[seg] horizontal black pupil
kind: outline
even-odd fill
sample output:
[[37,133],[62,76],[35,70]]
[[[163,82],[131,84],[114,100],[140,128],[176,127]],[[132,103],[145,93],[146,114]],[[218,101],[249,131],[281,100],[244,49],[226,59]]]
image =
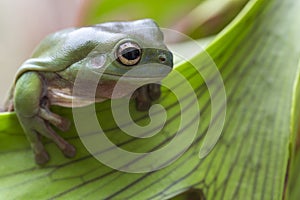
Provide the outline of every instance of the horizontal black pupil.
[[134,48],[128,48],[122,51],[122,56],[128,60],[133,60],[137,59],[140,55],[140,51],[138,49]]

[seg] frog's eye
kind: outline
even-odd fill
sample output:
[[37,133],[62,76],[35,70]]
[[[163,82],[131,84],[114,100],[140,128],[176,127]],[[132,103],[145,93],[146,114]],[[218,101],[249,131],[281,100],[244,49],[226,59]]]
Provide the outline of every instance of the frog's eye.
[[140,61],[141,57],[141,50],[139,46],[136,43],[127,41],[129,42],[122,43],[118,48],[116,54],[117,60],[122,64],[127,66],[131,66],[135,65]]

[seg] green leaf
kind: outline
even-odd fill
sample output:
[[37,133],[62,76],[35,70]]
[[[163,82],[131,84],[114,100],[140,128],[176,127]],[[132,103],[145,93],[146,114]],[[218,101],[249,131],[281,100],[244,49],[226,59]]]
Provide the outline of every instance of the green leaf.
[[[300,1],[290,0],[251,0],[242,12],[207,48],[207,54],[202,52],[190,60],[179,65],[163,82],[170,89],[164,88],[159,103],[167,109],[167,121],[163,129],[152,138],[138,139],[125,134],[116,124],[112,115],[109,100],[96,106],[99,122],[109,139],[123,149],[135,152],[149,152],[168,146],[179,135],[175,136],[182,121],[184,128],[180,133],[184,135],[192,133],[193,122],[196,117],[194,109],[198,104],[201,111],[200,123],[191,147],[172,163],[162,169],[146,173],[128,173],[112,169],[102,164],[87,151],[78,137],[74,125],[68,133],[59,133],[79,150],[75,159],[65,159],[53,143],[46,141],[46,146],[52,158],[49,164],[44,167],[38,167],[34,164],[31,150],[13,113],[1,113],[0,118],[0,195],[6,199],[47,199],[52,198],[69,199],[167,199],[192,188],[197,190],[208,199],[283,199],[286,194],[286,178],[289,171],[289,163],[293,163],[297,122],[299,122],[299,85],[300,25]],[[203,144],[208,145],[201,149],[207,151],[214,142],[214,133],[206,134],[209,125],[222,122],[222,111],[226,106],[226,118],[221,137],[212,151],[205,158],[199,159],[199,151]],[[137,124],[144,125],[150,123],[148,113],[137,112],[130,103],[131,116]],[[214,62],[218,68],[224,83],[228,103],[223,105],[222,88],[217,83],[219,75],[215,71]],[[72,115],[72,110],[57,108],[53,109],[69,119]],[[123,158],[112,155],[111,160],[124,162]],[[97,134],[86,132],[85,137],[91,139]],[[123,164],[134,167],[140,160]],[[163,111],[152,112],[154,119]],[[181,81],[176,71],[183,75],[185,81]],[[190,84],[193,90],[187,90],[184,84]],[[163,160],[174,152],[161,155]],[[190,121],[184,121],[182,117],[190,116]],[[132,124],[123,123],[120,128],[124,128]],[[192,101],[195,94],[198,101]],[[108,148],[103,154],[112,151]],[[216,99],[216,108],[213,99]],[[185,139],[181,137],[183,144]]]
[[299,149],[297,153],[298,154],[296,154],[292,169],[289,174],[290,178],[289,184],[289,188],[288,188],[290,191],[288,196],[290,200],[296,200],[300,198],[300,193],[298,187],[300,183],[300,180],[298,174],[300,173],[298,172],[300,165],[300,158]]

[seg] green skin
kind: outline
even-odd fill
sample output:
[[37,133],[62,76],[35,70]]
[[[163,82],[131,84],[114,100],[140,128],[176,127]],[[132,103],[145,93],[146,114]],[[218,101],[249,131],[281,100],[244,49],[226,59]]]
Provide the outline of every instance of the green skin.
[[[15,82],[5,106],[5,111],[15,111],[34,152],[36,163],[41,164],[48,162],[49,156],[41,141],[42,136],[46,137],[54,141],[66,157],[73,157],[76,153],[75,148],[56,133],[52,128],[52,126],[56,127],[63,131],[69,130],[70,121],[50,111],[50,105],[56,105],[67,107],[78,107],[88,105],[95,102],[87,97],[84,88],[80,94],[80,100],[76,104],[72,104],[72,99],[75,98],[72,94],[74,83],[79,70],[86,69],[93,75],[97,75],[102,74],[96,92],[96,101],[98,102],[112,98],[112,92],[117,80],[122,77],[122,84],[124,88],[113,98],[120,98],[129,95],[131,87],[139,83],[145,84],[137,90],[134,96],[136,101],[137,109],[142,111],[149,109],[151,102],[160,97],[160,85],[153,83],[159,81],[166,76],[172,69],[173,64],[172,59],[172,54],[167,48],[163,42],[163,37],[162,33],[156,24],[150,19],[128,22],[115,22],[100,24],[94,26],[75,29],[69,29],[57,32],[47,37],[42,41],[33,54],[34,55],[22,65],[17,73]],[[118,56],[117,51],[120,45],[127,42],[133,42],[138,45],[141,49],[138,62],[128,65],[121,62]],[[92,79],[87,75],[86,80]]]

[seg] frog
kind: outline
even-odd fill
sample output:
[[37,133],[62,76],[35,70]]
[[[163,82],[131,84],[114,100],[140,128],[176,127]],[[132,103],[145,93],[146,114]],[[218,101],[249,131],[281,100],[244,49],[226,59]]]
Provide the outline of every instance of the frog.
[[[50,156],[43,143],[43,137],[50,139],[58,147],[65,157],[70,158],[76,156],[76,148],[57,133],[56,128],[63,132],[69,130],[72,123],[69,119],[51,111],[51,106],[71,107],[82,107],[110,99],[127,97],[129,91],[125,89],[120,95],[112,96],[113,89],[117,82],[122,77],[122,84],[124,88],[129,87],[139,82],[144,84],[137,88],[131,97],[135,102],[137,111],[147,111],[153,102],[161,96],[160,81],[170,73],[173,67],[173,55],[164,42],[164,34],[155,21],[151,19],[141,19],[132,21],[116,21],[80,27],[67,28],[48,35],[41,41],[33,52],[31,57],[22,64],[17,72],[4,107],[5,111],[15,112],[33,152],[35,162],[39,165],[44,165],[50,160]],[[88,70],[93,74],[101,73],[94,99],[85,98],[84,92],[73,96],[74,85],[76,78],[82,69]],[[71,103],[80,98],[76,104]]]

